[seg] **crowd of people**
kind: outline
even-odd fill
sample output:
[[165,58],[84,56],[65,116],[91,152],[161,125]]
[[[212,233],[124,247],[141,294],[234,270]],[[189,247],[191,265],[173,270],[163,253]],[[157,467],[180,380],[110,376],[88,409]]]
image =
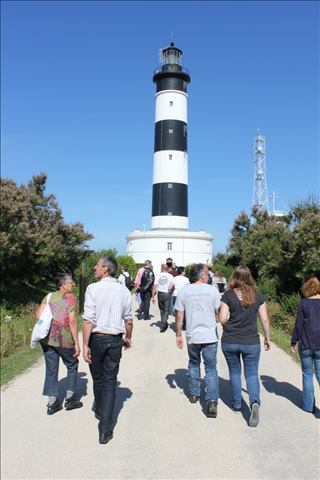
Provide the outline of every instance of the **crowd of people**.
[[[221,349],[228,364],[233,412],[242,412],[241,370],[243,365],[250,405],[249,427],[255,427],[259,424],[260,398],[259,365],[261,349],[257,321],[259,315],[264,336],[263,346],[267,352],[271,348],[269,320],[264,296],[258,289],[249,269],[239,265],[233,272],[228,282],[220,271],[212,272],[208,266],[200,263],[191,265],[187,276],[184,267],[177,267],[169,257],[161,266],[160,274],[154,275],[151,260],[146,260],[133,281],[126,266],[121,266],[120,277],[116,279],[118,264],[113,256],[99,258],[94,268],[95,277],[98,281],[88,286],[85,295],[83,318],[83,358],[89,365],[93,383],[95,417],[99,420],[99,443],[106,444],[113,438],[113,415],[117,378],[123,348],[130,348],[132,344],[133,318],[131,291],[134,285],[139,305],[136,316],[140,320],[150,320],[150,302],[155,303],[157,297],[160,314],[160,333],[167,332],[169,315],[175,316],[176,346],[181,350],[184,345],[184,329],[188,355],[188,398],[191,403],[197,403],[200,398],[200,365],[203,360],[205,372],[205,399],[207,416],[215,418],[218,412],[219,380],[217,369],[218,336],[217,321],[222,325]],[[64,406],[67,411],[84,406],[76,394],[76,388],[80,350],[76,317],[76,300],[72,292],[74,284],[71,274],[63,274],[57,277],[57,290],[44,298],[36,313],[36,319],[40,318],[45,306],[49,304],[53,318],[48,336],[41,341],[46,367],[43,395],[48,396],[47,414],[52,415],[63,408],[58,395],[58,370],[60,357],[67,369],[67,386]],[[291,341],[291,349],[295,353],[297,343],[301,361],[303,380],[302,407],[307,413],[315,410],[315,400],[313,383],[314,369],[320,386],[320,281],[314,276],[304,280],[301,291],[305,298],[301,300]]]

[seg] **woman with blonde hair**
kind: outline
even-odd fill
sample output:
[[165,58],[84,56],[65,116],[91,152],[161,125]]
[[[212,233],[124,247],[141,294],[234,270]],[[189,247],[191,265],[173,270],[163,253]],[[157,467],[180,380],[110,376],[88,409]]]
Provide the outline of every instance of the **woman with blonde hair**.
[[302,284],[301,291],[305,298],[301,300],[299,305],[294,329],[291,340],[291,351],[296,354],[296,346],[297,342],[302,369],[303,382],[302,403],[302,407],[304,411],[312,413],[315,407],[315,403],[313,379],[314,368],[317,380],[320,386],[320,282],[317,277],[313,276],[306,279]]
[[249,421],[249,427],[255,427],[259,424],[260,390],[258,371],[261,348],[257,325],[257,314],[259,314],[264,333],[264,350],[270,350],[270,328],[266,305],[263,294],[257,291],[256,285],[249,269],[244,266],[239,266],[234,270],[229,281],[227,290],[222,297],[219,318],[223,327],[222,344],[222,349],[228,365],[232,395],[232,407],[235,412],[240,412],[242,404],[241,389],[241,359],[242,359],[249,397],[251,413]]

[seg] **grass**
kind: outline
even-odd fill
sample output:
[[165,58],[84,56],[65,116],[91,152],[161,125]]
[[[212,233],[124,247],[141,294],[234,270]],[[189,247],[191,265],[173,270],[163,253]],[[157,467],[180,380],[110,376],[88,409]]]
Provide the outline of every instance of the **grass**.
[[[291,335],[278,328],[271,326],[270,327],[270,331],[271,341],[274,343],[280,348],[286,352],[293,359],[297,362],[299,362],[299,357],[298,353],[294,354],[292,353],[290,348],[291,346]],[[262,335],[263,335],[263,331],[261,326],[259,323],[259,330]]]
[[[40,346],[34,349],[30,349],[30,339],[31,333],[34,323],[34,314],[35,304],[30,304],[14,310],[1,309],[1,346],[0,350],[1,356],[1,387],[33,365],[42,356],[42,350]],[[82,326],[80,319],[80,315],[78,315],[78,329],[80,330]],[[5,320],[8,313],[13,318],[9,321]]]
[[22,373],[27,369],[34,365],[35,362],[41,357],[42,353],[41,347],[35,349],[31,349],[30,346],[23,346],[18,349],[13,353],[7,357],[3,358],[1,362],[1,386],[2,386],[10,381],[18,375]]

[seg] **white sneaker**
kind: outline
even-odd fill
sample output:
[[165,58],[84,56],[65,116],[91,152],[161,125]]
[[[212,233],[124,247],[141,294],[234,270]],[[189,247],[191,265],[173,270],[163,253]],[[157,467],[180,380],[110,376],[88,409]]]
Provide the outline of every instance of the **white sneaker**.
[[249,421],[249,423],[248,423],[250,427],[256,427],[259,423],[259,413],[260,405],[257,403],[253,403],[251,407],[251,413]]

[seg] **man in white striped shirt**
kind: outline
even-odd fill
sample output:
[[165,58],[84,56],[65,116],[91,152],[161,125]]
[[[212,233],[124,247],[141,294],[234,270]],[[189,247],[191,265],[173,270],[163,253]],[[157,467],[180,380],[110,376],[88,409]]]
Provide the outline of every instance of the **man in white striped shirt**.
[[130,349],[133,324],[132,318],[131,295],[128,289],[114,278],[117,270],[117,263],[114,257],[108,256],[100,258],[94,268],[95,277],[100,279],[100,281],[89,285],[86,289],[83,318],[83,352],[84,360],[89,363],[92,377],[95,401],[95,415],[99,420],[99,443],[106,443],[113,438],[112,420],[115,398],[116,383],[123,346]]

